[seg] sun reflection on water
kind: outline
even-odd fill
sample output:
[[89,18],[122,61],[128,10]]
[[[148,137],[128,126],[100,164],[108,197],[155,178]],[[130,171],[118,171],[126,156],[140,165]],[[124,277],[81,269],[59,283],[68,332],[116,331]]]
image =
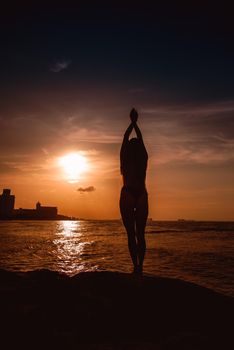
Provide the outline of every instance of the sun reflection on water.
[[81,225],[81,221],[62,221],[58,223],[59,227],[58,232],[65,236],[69,237],[74,236],[74,233],[81,235],[81,232],[80,232],[82,229]]
[[[56,234],[57,238],[52,241],[56,247],[56,252],[57,260],[56,258],[57,267],[59,270],[71,275],[73,275],[79,272],[84,271],[90,270],[89,263],[85,259],[85,248],[91,244],[92,244],[85,235],[85,229],[83,225],[82,221],[61,221],[57,223],[57,227]],[[91,268],[95,270],[95,267]]]

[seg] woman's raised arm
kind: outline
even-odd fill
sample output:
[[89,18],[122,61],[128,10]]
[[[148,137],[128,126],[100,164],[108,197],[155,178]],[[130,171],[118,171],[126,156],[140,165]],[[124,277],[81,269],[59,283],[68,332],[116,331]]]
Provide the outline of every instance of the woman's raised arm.
[[133,123],[131,123],[126,130],[124,136],[121,148],[121,151],[124,149],[129,139],[129,137],[133,129],[134,128]]

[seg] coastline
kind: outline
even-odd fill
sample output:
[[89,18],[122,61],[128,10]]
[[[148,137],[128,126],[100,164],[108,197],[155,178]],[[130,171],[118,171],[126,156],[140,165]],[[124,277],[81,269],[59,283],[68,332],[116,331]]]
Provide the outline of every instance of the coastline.
[[72,217],[71,217],[64,215],[58,214],[58,215],[54,217],[50,217],[28,216],[19,216],[21,215],[16,216],[12,216],[7,218],[1,218],[0,216],[0,222],[9,221],[67,221],[65,220],[72,221],[78,221],[83,220],[82,218]]
[[3,323],[1,327],[3,348],[13,349],[22,345],[24,348],[63,349],[171,349],[223,349],[230,348],[233,341],[233,330],[230,322],[234,309],[234,299],[215,292],[195,284],[176,279],[146,276],[138,277],[125,273],[104,271],[96,272],[83,272],[72,277],[48,270],[41,270],[19,273],[0,270],[0,299]]

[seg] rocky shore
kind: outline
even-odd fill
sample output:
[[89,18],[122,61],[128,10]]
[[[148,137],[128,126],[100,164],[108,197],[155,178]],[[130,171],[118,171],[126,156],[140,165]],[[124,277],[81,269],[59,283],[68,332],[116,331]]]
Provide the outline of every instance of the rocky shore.
[[180,280],[147,276],[139,277],[128,274],[113,272],[91,272],[81,273],[73,277],[46,270],[35,271],[23,273],[16,273],[0,270],[1,343],[1,349],[83,349],[87,350],[132,349],[161,349],[165,350],[178,349],[194,350],[211,349],[233,349],[233,325],[234,303],[233,298],[222,295],[205,288]]

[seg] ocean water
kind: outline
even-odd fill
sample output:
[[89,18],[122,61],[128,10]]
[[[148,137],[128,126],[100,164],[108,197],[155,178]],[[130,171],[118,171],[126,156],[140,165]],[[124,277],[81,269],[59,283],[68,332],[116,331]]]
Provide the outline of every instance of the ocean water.
[[[127,238],[121,221],[100,221],[82,220],[80,221],[0,221],[0,268],[15,271],[26,271],[38,269],[48,269],[62,272],[70,275],[74,275],[82,271],[105,270],[127,272],[132,272],[132,266],[127,247]],[[167,277],[178,278],[199,284],[225,294],[234,296],[234,222],[192,222],[188,221],[162,222],[150,221],[146,228],[146,238],[147,248],[143,273],[147,274]]]

